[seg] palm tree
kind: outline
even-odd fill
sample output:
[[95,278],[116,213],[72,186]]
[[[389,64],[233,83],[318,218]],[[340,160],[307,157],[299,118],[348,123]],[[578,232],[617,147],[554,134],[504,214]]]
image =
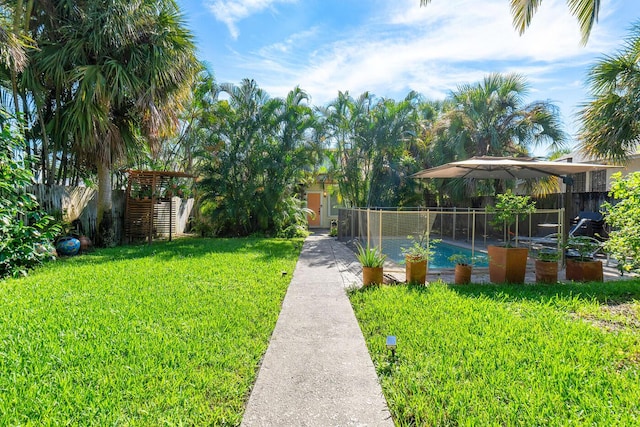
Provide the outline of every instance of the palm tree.
[[212,72],[202,63],[202,69],[198,74],[179,118],[179,128],[177,134],[164,137],[156,150],[151,152],[137,153],[134,158],[129,159],[129,163],[139,168],[149,168],[155,170],[172,170],[193,173],[196,159],[195,155],[201,148],[203,141],[209,140],[215,126],[213,112],[214,106],[218,99],[219,88]]
[[346,93],[340,92],[337,98],[325,107],[318,109],[332,167],[331,173],[338,179],[340,195],[347,204],[353,206],[400,206],[414,203],[417,184],[407,177],[420,168],[412,155],[416,150],[415,142],[418,138],[421,112],[427,115],[426,110],[419,111],[420,99],[417,93],[411,92],[401,101],[375,98],[373,94],[366,92],[355,98]]
[[528,86],[524,78],[517,74],[491,74],[478,84],[467,84],[459,86],[457,90],[453,92],[448,101],[451,109],[442,116],[436,127],[444,137],[441,142],[459,157],[482,156],[509,156],[526,155],[531,148],[546,144],[554,151],[562,148],[566,137],[562,130],[557,108],[549,102],[539,100],[525,105],[524,100],[528,92]]
[[311,169],[318,151],[316,144],[316,121],[308,101],[308,95],[299,88],[294,88],[286,98],[271,98],[253,80],[245,79],[240,85],[222,84],[219,89],[229,97],[217,102],[213,108],[213,116],[209,124],[213,131],[203,145],[198,161],[202,179],[198,184],[202,195],[203,211],[217,235],[245,235],[257,232],[275,234],[288,233],[296,230],[300,218],[307,220],[299,214],[301,206],[293,199],[305,172]]
[[48,29],[49,38],[39,43],[40,50],[34,57],[35,67],[47,80],[41,83],[43,87],[51,87],[56,104],[55,123],[51,126],[60,138],[73,140],[73,149],[96,169],[98,180],[98,242],[109,245],[113,233],[112,216],[112,170],[126,155],[128,151],[136,151],[146,144],[152,144],[176,125],[180,102],[197,69],[191,35],[186,29],[175,0],[108,0],[103,2],[75,2],[71,8],[64,2],[51,6],[55,27]]
[[[429,149],[433,163],[426,166],[435,166],[457,160],[462,160],[474,156],[527,156],[532,148],[546,144],[552,152],[564,148],[566,136],[561,127],[558,110],[554,105],[548,102],[540,101],[525,104],[524,100],[529,88],[524,78],[516,74],[503,75],[499,74],[490,74],[481,83],[461,85],[446,101],[445,112],[441,114],[433,129],[432,142]],[[453,181],[448,185],[459,199],[476,191],[475,185],[484,185],[471,180],[461,181]]]
[[363,134],[365,130],[371,128],[371,111],[374,97],[368,92],[361,94],[358,98],[354,98],[347,92],[339,92],[337,98],[324,107],[319,108],[318,112],[322,127],[325,143],[330,150],[329,155],[332,165],[334,175],[338,180],[340,193],[348,206],[367,206],[373,151],[371,140],[367,138]]
[[[21,71],[26,66],[28,59],[25,50],[25,43],[11,31],[5,19],[3,19],[3,14],[0,14],[0,65],[12,67],[17,71]],[[0,11],[4,9],[5,7],[0,1]]]
[[28,22],[33,6],[33,0],[29,0],[25,6],[23,0],[18,0],[14,5],[10,5],[6,0],[0,0],[0,64],[8,67],[10,71],[10,76],[14,107],[15,112],[19,114],[18,89],[17,74],[24,69],[28,61],[26,49],[29,45],[28,38],[24,36],[24,32],[28,29]]
[[[577,19],[579,24],[582,37],[582,43],[586,44],[593,26],[598,19],[601,0],[567,0],[567,5],[572,13]],[[511,10],[513,17],[513,25],[522,35],[530,24],[533,16],[537,10],[542,0],[511,0]],[[421,6],[425,6],[431,2],[431,0],[421,0]]]
[[581,111],[582,127],[580,137],[580,149],[595,158],[606,159],[619,163],[626,162],[628,156],[637,152],[640,141],[640,68],[639,64],[640,50],[640,22],[637,22],[632,28],[622,50],[611,56],[606,56],[593,66],[590,71],[589,80],[593,100],[586,104]]
[[419,122],[418,107],[420,103],[420,98],[418,94],[412,91],[401,101],[397,102],[390,99],[382,99],[377,102],[372,110],[373,120],[373,126],[370,136],[374,144],[372,168],[367,205],[372,206],[395,206],[412,205],[416,203],[417,184],[416,180],[408,178],[410,174],[417,171],[416,165],[408,152],[413,143],[417,138],[417,131]]

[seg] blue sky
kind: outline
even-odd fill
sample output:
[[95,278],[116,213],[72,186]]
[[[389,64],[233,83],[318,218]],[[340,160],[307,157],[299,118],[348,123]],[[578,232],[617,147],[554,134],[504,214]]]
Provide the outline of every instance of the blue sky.
[[430,99],[442,99],[460,84],[477,82],[491,72],[516,72],[525,76],[530,84],[529,100],[551,100],[560,108],[567,132],[573,134],[578,129],[575,117],[580,104],[589,99],[585,81],[589,67],[599,58],[620,49],[631,25],[640,18],[640,0],[602,0],[599,19],[586,46],[581,46],[577,22],[569,13],[565,0],[545,0],[535,16],[532,25],[522,37],[512,27],[508,0],[435,0],[427,7],[419,8],[420,0],[178,0],[188,25],[195,35],[199,57],[208,63],[219,82],[239,83],[243,78],[252,78],[273,97],[283,96],[297,85],[310,94],[314,105],[324,105],[337,97],[338,91],[347,91],[354,96],[369,91],[380,97],[400,99],[413,89]]

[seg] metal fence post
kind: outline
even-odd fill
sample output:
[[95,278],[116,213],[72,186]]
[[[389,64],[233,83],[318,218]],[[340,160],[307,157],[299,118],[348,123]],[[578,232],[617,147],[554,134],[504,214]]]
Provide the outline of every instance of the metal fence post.
[[380,250],[382,253],[383,243],[382,236],[383,216],[383,210],[381,209],[378,210],[379,220],[379,244]]
[[453,223],[452,240],[455,241],[456,239],[457,213],[457,209],[454,205],[452,214],[453,216]]
[[352,208],[350,217],[351,227],[350,238],[352,241],[355,237],[355,220],[356,210]]
[[472,249],[471,247],[472,253],[472,262],[473,264],[473,259],[475,252],[475,226],[476,220],[475,215],[476,213],[475,208],[472,212],[472,241],[471,239],[472,245]]
[[371,247],[370,246],[370,228],[371,223],[370,222],[370,209],[368,206],[367,211],[367,248]]
[[567,225],[565,222],[566,217],[564,208],[558,209],[558,224],[560,224],[559,231],[560,234],[557,237],[558,245],[558,249],[561,254],[561,265],[564,266],[566,265],[566,251],[562,248],[569,242],[565,242],[565,228]]
[[[425,226],[426,230],[426,237],[427,243],[426,241],[427,248],[429,248],[430,242],[430,211],[431,210],[427,209],[427,222]],[[429,264],[429,260],[427,257],[426,270],[428,274]]]
[[484,236],[483,234],[484,241],[484,245],[486,248],[487,242],[488,231],[487,226],[487,217],[488,215],[487,208],[485,205],[484,210]]

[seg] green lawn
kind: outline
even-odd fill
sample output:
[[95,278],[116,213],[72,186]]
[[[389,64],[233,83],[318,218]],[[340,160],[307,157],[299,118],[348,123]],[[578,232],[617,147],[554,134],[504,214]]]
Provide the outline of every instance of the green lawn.
[[[397,425],[562,425],[640,426],[640,280],[589,284],[497,286],[489,285],[454,286],[437,283],[424,287],[402,286],[385,286],[351,292],[350,297],[380,378],[384,392]],[[385,335],[397,335],[397,360],[393,361],[385,347]]]
[[98,251],[93,254],[56,261],[22,279],[0,281],[0,425],[238,425],[260,361],[266,349],[301,247],[301,240],[251,239],[189,239],[146,246],[125,247]]

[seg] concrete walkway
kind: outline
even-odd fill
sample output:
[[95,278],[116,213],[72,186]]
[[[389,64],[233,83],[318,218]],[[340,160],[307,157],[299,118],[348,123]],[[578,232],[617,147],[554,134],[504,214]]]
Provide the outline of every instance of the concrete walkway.
[[244,427],[259,426],[394,426],[392,421],[360,329],[344,289],[360,281],[356,275],[359,269],[353,253],[342,244],[325,235],[313,235],[306,239],[283,304],[281,312],[250,397],[242,423]]

